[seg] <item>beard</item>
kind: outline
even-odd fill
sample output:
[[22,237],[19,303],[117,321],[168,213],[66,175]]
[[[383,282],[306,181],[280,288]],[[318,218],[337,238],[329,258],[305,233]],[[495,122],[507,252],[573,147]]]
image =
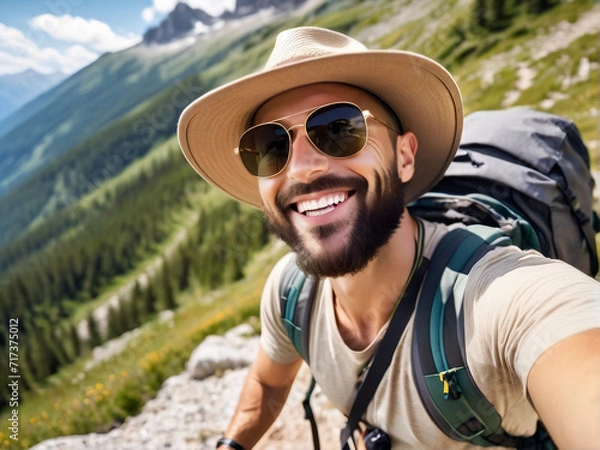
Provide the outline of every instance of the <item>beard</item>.
[[[380,248],[387,243],[400,224],[405,205],[402,182],[398,177],[394,163],[383,177],[377,173],[371,202],[367,201],[368,184],[364,178],[342,178],[334,176],[324,176],[310,184],[297,185],[289,192],[277,197],[276,203],[280,219],[278,220],[273,212],[265,210],[265,218],[269,230],[289,245],[295,253],[298,266],[308,275],[319,277],[336,277],[356,273],[365,268],[370,261],[376,256]],[[289,204],[287,200],[295,195],[304,194],[324,189],[339,188],[351,187],[358,204],[357,215],[347,219],[353,222],[349,235],[343,238],[346,242],[339,251],[324,251],[319,255],[312,254],[300,235],[289,219]],[[312,228],[311,233],[318,239],[324,239],[337,232],[338,226],[334,223]]]

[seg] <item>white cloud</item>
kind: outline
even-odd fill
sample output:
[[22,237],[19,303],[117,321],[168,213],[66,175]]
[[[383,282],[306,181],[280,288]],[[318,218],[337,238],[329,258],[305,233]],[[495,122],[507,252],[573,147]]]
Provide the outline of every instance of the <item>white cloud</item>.
[[142,12],[142,16],[143,20],[147,23],[151,23],[154,19],[155,15],[155,10],[151,7],[146,7],[148,8],[144,8]]
[[132,34],[125,36],[116,34],[106,23],[93,19],[89,20],[81,17],[76,17],[68,15],[57,16],[50,14],[42,14],[31,19],[30,23],[33,28],[44,32],[55,39],[64,42],[82,45],[99,52],[116,51],[133,46],[140,41],[141,38]]
[[54,64],[55,69],[64,73],[71,74],[95,61],[98,57],[98,54],[92,52],[80,45],[73,45],[68,48],[63,53],[55,49],[43,49],[39,63],[44,67],[50,67]]
[[163,13],[168,13],[172,11],[175,7],[178,2],[177,0],[153,0],[153,7],[156,12]]
[[0,22],[0,49],[6,50],[10,53],[14,53],[24,55],[34,51],[38,46],[31,41],[18,29],[7,26]]
[[55,48],[41,46],[49,39],[43,35],[33,33],[27,36],[19,30],[0,23],[0,75],[4,74],[17,73],[30,69],[46,74],[59,71],[68,74],[73,73],[97,59],[99,55],[80,45],[74,45],[61,52]]
[[197,9],[201,9],[210,14],[214,16],[219,16],[226,10],[233,11],[235,8],[236,0],[184,0],[190,7]]

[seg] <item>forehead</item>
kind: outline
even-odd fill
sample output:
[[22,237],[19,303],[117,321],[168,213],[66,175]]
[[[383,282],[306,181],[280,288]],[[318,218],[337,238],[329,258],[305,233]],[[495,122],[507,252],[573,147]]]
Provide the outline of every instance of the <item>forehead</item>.
[[379,110],[381,106],[375,96],[364,90],[353,86],[336,83],[320,83],[300,87],[285,92],[271,98],[261,105],[255,114],[253,122],[257,123],[274,120],[280,118],[293,115],[296,113],[330,103],[340,101],[353,102],[363,109]]

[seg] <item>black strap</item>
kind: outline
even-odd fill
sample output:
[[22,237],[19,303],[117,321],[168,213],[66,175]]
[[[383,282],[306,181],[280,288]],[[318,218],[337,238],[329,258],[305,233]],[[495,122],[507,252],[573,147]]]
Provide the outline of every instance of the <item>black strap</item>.
[[419,289],[428,264],[426,259],[422,258],[417,270],[413,275],[391,319],[387,330],[379,345],[369,369],[359,387],[345,427],[341,432],[341,444],[343,449],[349,449],[348,442],[362,417],[391,361],[399,340],[414,310]]
[[310,385],[306,393],[305,398],[303,401],[303,405],[305,412],[305,419],[308,420],[311,426],[314,450],[320,450],[320,443],[317,424],[310,403],[310,398],[314,389],[316,385],[316,381],[314,377],[312,377]]
[[235,450],[245,450],[243,446],[232,439],[223,437],[224,438],[221,438],[217,441],[216,448],[218,448],[223,445],[227,446]]

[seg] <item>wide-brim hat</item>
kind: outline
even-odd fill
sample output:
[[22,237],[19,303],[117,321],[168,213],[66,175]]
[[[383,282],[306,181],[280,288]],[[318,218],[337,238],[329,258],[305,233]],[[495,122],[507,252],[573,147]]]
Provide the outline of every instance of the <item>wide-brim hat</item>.
[[446,69],[430,58],[411,52],[395,50],[369,50],[361,43],[340,33],[318,27],[298,27],[281,32],[277,37],[274,48],[264,69],[217,88],[196,99],[183,112],[178,123],[178,139],[185,156],[194,169],[209,182],[237,200],[256,207],[262,207],[257,179],[248,173],[235,151],[240,137],[248,127],[255,112],[265,101],[293,88],[321,82],[333,82],[349,84],[372,92],[387,102],[400,118],[405,130],[414,132],[418,140],[418,149],[415,162],[415,173],[404,189],[407,201],[414,200],[437,183],[452,160],[460,141],[463,119],[462,101],[458,86]]

